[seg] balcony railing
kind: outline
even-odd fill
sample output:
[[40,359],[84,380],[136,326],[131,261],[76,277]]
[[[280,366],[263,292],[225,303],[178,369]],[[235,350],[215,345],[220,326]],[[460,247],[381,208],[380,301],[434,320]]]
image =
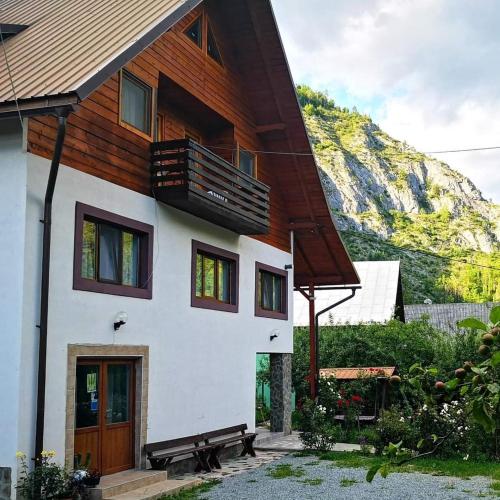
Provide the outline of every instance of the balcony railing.
[[183,139],[153,143],[151,147],[152,154],[151,161],[152,188],[156,199],[165,203],[236,232],[249,235],[266,234],[269,229],[269,187],[243,172],[208,149],[189,139]]

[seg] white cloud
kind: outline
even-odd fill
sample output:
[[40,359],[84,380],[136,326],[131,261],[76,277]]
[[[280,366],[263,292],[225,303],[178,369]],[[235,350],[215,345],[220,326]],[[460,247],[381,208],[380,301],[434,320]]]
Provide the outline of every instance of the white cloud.
[[[377,109],[374,119],[390,134],[424,151],[496,145],[500,145],[500,40],[497,21],[500,17],[500,3],[495,0],[351,0],[310,0],[306,5],[300,0],[273,0],[284,43],[296,81],[309,83],[318,89],[328,89],[331,96],[348,93],[354,101],[358,100],[370,110]],[[500,150],[486,153],[443,155],[438,156],[471,178],[488,197],[500,202]]]

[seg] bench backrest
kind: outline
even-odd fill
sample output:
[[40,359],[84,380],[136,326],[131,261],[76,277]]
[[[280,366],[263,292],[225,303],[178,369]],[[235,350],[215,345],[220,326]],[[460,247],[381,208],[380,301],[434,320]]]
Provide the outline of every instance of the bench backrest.
[[145,452],[149,454],[154,452],[161,451],[184,446],[191,445],[201,442],[205,439],[203,435],[198,434],[196,435],[189,436],[158,442],[145,444],[144,448]]
[[243,432],[247,430],[247,424],[240,424],[240,425],[229,427],[208,432],[203,433],[203,438],[206,440],[217,437],[225,436],[239,432]]

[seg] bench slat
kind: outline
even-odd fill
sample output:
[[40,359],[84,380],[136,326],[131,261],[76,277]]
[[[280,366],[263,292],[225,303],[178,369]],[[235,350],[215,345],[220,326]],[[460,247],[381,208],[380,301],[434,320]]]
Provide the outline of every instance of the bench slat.
[[211,445],[206,445],[181,449],[174,451],[156,454],[149,458],[155,459],[159,459],[180,456],[186,454],[190,454],[194,452],[204,451],[213,447],[212,443]]
[[205,439],[209,439],[215,437],[222,436],[233,433],[246,431],[248,428],[247,424],[243,424],[239,425],[216,430],[208,432],[202,434],[204,438]]
[[217,440],[211,441],[210,444],[211,446],[215,446],[232,443],[233,442],[239,442],[257,435],[254,433],[245,433],[244,435],[234,436],[226,438],[227,439]]
[[151,453],[156,451],[160,451],[172,448],[188,445],[192,445],[197,442],[204,442],[204,437],[198,433],[197,435],[188,436],[165,441],[146,444],[144,447],[145,453]]

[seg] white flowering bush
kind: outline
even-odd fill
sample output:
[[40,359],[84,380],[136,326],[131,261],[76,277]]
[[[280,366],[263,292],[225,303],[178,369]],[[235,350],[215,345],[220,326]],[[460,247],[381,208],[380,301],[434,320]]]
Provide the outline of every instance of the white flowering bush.
[[300,421],[299,423],[301,431],[299,436],[306,449],[318,451],[331,451],[338,440],[341,429],[339,425],[335,425],[334,420],[328,415],[326,406],[316,404],[313,400],[306,400],[303,404],[300,413]]

